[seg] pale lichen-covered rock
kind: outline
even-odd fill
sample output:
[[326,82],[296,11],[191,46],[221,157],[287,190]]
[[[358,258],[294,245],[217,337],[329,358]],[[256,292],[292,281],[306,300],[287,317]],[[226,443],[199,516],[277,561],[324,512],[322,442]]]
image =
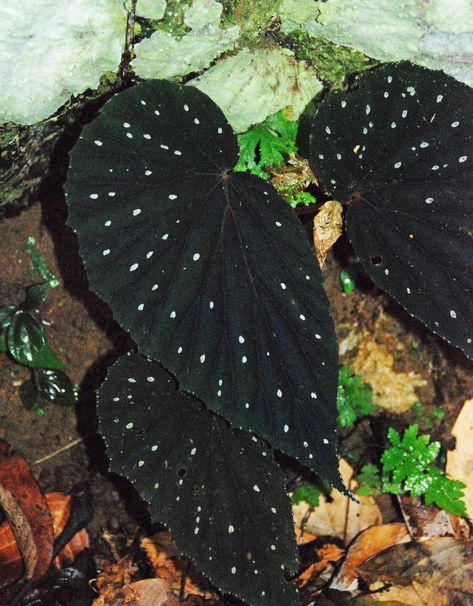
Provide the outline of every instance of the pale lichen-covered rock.
[[253,124],[259,123],[282,108],[290,108],[291,119],[297,119],[309,101],[322,90],[322,85],[311,68],[301,61],[297,61],[290,50],[278,48],[261,48],[253,50],[244,49],[234,56],[228,58],[212,67],[201,76],[189,82],[208,95],[222,109],[233,128],[238,132],[243,132]]
[[115,71],[119,65],[124,46],[127,15],[122,0],[73,0],[18,0],[0,4],[0,20],[2,24],[0,36],[0,122],[12,121],[22,124],[32,124],[49,116],[72,96],[89,89],[97,88],[102,74],[108,71]]
[[145,17],[149,19],[153,19],[158,20],[162,19],[165,13],[166,7],[166,0],[137,0],[136,9],[135,13],[139,16]]
[[136,56],[132,63],[132,67],[137,75],[143,78],[171,78],[175,76],[183,76],[189,73],[205,69],[215,58],[228,49],[232,48],[239,35],[240,30],[238,26],[233,26],[226,28],[220,28],[220,19],[223,6],[214,0],[194,0],[193,4],[185,10],[184,22],[191,30],[180,39],[165,31],[159,29],[148,38],[143,40],[134,47]]
[[384,61],[396,61],[405,59],[432,69],[440,69],[473,87],[473,0],[404,0],[400,3],[389,0],[328,0],[324,3],[311,0],[283,0],[280,10],[283,32],[301,30],[313,36],[323,36],[335,43],[350,46],[362,51],[369,56]]

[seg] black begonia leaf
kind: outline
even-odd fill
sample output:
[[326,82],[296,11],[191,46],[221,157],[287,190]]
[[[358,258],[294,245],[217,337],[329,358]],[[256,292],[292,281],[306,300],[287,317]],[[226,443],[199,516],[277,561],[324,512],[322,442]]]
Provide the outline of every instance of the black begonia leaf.
[[354,91],[349,93],[335,92],[322,104],[314,119],[311,134],[311,162],[315,171],[334,198],[346,204],[346,228],[354,248],[371,278],[430,329],[464,351],[467,356],[473,356],[473,90],[441,72],[432,71],[405,63],[387,65],[360,77]]
[[299,220],[270,184],[250,174],[229,172],[237,160],[237,141],[221,110],[205,95],[196,89],[163,81],[148,81],[117,95],[103,106],[100,117],[86,127],[72,154],[67,186],[71,225],[77,231],[90,285],[111,307],[115,317],[131,334],[142,352],[174,372],[182,389],[197,395],[232,424],[263,437],[275,447],[295,457],[343,490],[336,455],[336,424],[337,344],[320,271]]
[[297,570],[297,560],[291,509],[280,468],[273,460],[271,451],[246,433],[231,429],[223,419],[205,409],[199,401],[178,391],[173,377],[159,365],[138,354],[127,354],[113,366],[98,393],[99,431],[105,437],[112,470],[128,478],[148,503],[152,518],[165,524],[169,528],[179,551],[192,558],[198,568],[222,591],[237,596],[253,605],[282,604],[286,606],[299,604],[295,588],[284,581],[282,569]]

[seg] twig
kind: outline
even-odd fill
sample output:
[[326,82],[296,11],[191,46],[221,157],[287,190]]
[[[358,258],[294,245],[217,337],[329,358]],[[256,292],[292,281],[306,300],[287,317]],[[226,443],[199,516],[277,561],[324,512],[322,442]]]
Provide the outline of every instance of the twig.
[[51,459],[65,451],[69,449],[82,442],[85,439],[81,437],[76,439],[62,447],[37,460],[32,463],[36,465]]

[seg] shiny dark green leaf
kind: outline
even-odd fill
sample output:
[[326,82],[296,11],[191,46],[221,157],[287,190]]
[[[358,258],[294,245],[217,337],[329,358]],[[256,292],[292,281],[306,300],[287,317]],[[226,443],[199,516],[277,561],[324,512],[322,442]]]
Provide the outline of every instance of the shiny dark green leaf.
[[285,490],[283,473],[273,459],[271,451],[257,439],[239,430],[232,430],[224,420],[208,411],[195,397],[178,392],[174,378],[159,365],[137,354],[130,354],[121,358],[110,370],[98,393],[99,431],[105,438],[112,471],[127,477],[148,503],[152,519],[168,526],[179,551],[192,558],[198,568],[223,592],[232,594],[255,606],[296,606],[299,602],[294,586],[285,581],[282,569],[297,570],[296,546],[290,502]]
[[11,305],[0,306],[0,327],[5,328],[9,326],[14,315],[18,309],[15,305]]
[[36,407],[39,400],[39,395],[38,390],[36,384],[34,380],[27,380],[20,385],[19,392],[20,398],[23,404],[26,409],[31,410]]
[[46,341],[43,327],[29,313],[22,311],[17,311],[13,317],[9,326],[7,336],[7,343],[10,354],[20,363],[33,368],[42,368],[63,369],[64,365],[50,348]]
[[34,285],[28,288],[27,293],[26,299],[22,307],[26,311],[34,310],[39,308],[43,304],[47,298],[49,292],[50,286],[49,282],[44,282],[46,283]]
[[40,369],[36,371],[36,375],[39,387],[39,392],[42,398],[52,403],[64,406],[72,406],[76,401],[77,393],[74,385],[66,374],[58,370],[48,369]]

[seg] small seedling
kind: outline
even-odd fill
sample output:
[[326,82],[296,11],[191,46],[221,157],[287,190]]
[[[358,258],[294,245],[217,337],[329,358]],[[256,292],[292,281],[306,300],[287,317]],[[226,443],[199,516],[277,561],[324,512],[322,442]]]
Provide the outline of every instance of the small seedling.
[[289,120],[282,109],[260,124],[253,126],[246,132],[238,136],[238,142],[240,150],[240,158],[234,169],[235,172],[248,171],[267,181],[270,177],[268,168],[283,164],[288,154],[297,152],[296,141],[298,122]]
[[440,450],[440,442],[430,442],[430,435],[418,435],[419,426],[415,423],[405,430],[402,441],[396,429],[390,428],[388,432],[388,437],[391,447],[385,450],[381,457],[382,470],[371,464],[365,465],[358,476],[361,486],[358,490],[359,495],[369,495],[387,493],[397,495],[409,494],[414,497],[424,496],[426,504],[434,504],[452,514],[466,516],[466,511],[463,492],[466,487],[462,482],[447,478],[439,467],[432,464]]
[[303,501],[309,504],[313,508],[318,507],[320,500],[321,490],[316,486],[312,484],[305,484],[296,488],[292,497],[292,503],[296,505]]
[[42,256],[36,248],[36,242],[34,237],[30,236],[27,241],[26,250],[31,259],[33,269],[38,272],[41,278],[52,288],[58,287],[60,283],[57,277],[51,272]]
[[337,397],[337,405],[339,417],[338,422],[340,427],[350,427],[360,418],[374,412],[375,408],[372,399],[372,390],[369,384],[364,383],[361,376],[352,373],[348,365],[343,365],[340,370]]
[[31,379],[23,383],[20,387],[20,395],[23,405],[28,409],[34,410],[39,416],[44,413],[42,406],[48,402],[64,405],[71,405],[76,401],[77,389],[63,371],[64,365],[47,343],[46,337],[43,326],[32,313],[40,307],[46,300],[50,286],[48,282],[28,287],[26,298],[22,306],[8,305],[0,307],[0,351],[7,352],[19,363],[31,369]]

